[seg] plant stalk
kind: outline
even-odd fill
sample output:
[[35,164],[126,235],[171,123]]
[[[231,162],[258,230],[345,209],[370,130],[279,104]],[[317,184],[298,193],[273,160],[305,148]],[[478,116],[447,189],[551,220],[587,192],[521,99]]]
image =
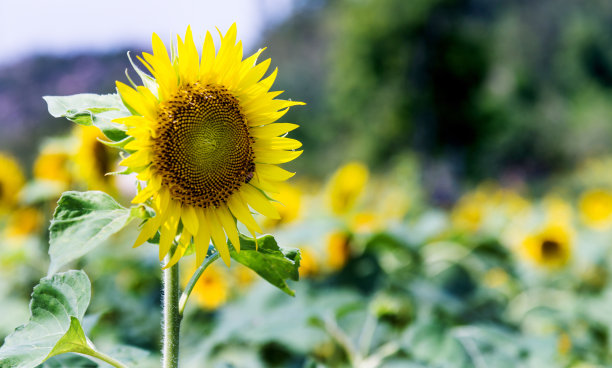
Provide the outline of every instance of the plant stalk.
[[219,253],[215,251],[212,255],[211,253],[196,270],[191,278],[188,283],[180,298],[179,305],[179,313],[182,319],[182,317],[188,298],[194,287],[197,282],[207,267],[215,261],[220,257]]
[[[162,350],[162,368],[178,368],[179,352],[179,338],[181,318],[179,311],[179,266],[177,262],[174,266],[163,270],[163,275],[162,288],[163,298],[162,302],[163,306],[163,314],[162,329],[163,333]],[[168,263],[171,257],[169,253],[164,261],[164,265]]]

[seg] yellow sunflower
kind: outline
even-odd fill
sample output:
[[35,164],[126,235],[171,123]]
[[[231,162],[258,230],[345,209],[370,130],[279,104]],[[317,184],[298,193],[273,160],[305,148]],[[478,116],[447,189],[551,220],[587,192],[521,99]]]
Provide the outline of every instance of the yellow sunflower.
[[77,178],[84,182],[87,188],[91,190],[101,190],[107,192],[112,192],[114,176],[107,176],[106,173],[113,171],[115,157],[114,157],[110,149],[98,140],[105,138],[101,131],[94,127],[77,125],[74,129],[74,135],[78,137],[79,144],[73,158],[76,168],[76,174]]
[[559,224],[551,223],[546,226],[541,230],[535,233],[527,235],[523,240],[521,246],[521,250],[525,258],[529,260],[535,265],[550,269],[557,269],[566,265],[570,259],[572,251],[572,231],[567,227]]
[[263,78],[270,65],[270,59],[256,63],[262,49],[243,60],[242,42],[235,43],[237,31],[235,23],[222,38],[217,53],[211,34],[207,32],[200,57],[189,27],[184,38],[179,37],[170,57],[160,37],[153,33],[153,54],[144,53],[139,59],[155,79],[143,77],[144,86],[130,87],[117,81],[118,92],[133,116],[115,120],[127,127],[127,134],[134,139],[124,147],[131,155],[120,163],[138,174],[137,178],[145,183],[134,198],[132,203],[149,203],[157,214],[144,224],[135,245],[140,245],[160,231],[159,252],[160,260],[168,253],[182,223],[182,233],[176,249],[166,267],[175,264],[182,256],[193,238],[198,264],[203,260],[211,238],[225,263],[229,265],[230,259],[226,238],[239,250],[239,235],[235,220],[241,221],[253,235],[263,232],[253,218],[249,207],[267,217],[278,218],[278,213],[265,192],[276,192],[276,185],[294,175],[276,165],[296,159],[301,154],[299,141],[284,136],[299,126],[289,123],[275,123],[292,106],[304,103],[276,99],[282,92],[270,91],[278,70]]
[[25,178],[21,168],[15,159],[5,154],[0,153],[0,167],[2,168],[0,171],[0,213],[4,213],[13,208],[17,202],[19,192],[25,183]]
[[612,223],[612,192],[604,189],[591,189],[582,194],[580,198],[579,205],[580,214],[583,221],[589,227],[600,230],[609,228]]
[[352,209],[359,198],[362,194],[368,181],[369,175],[369,171],[366,166],[359,162],[350,162],[337,170],[329,182],[328,194],[329,204],[334,214],[339,215],[343,215],[347,213]]

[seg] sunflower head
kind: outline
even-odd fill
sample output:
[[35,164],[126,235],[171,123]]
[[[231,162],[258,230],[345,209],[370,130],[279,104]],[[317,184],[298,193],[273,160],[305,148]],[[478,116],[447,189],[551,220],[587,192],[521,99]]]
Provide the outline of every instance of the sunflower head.
[[75,153],[72,158],[75,164],[76,178],[83,182],[89,190],[101,190],[107,192],[112,191],[114,176],[107,176],[106,174],[112,171],[116,158],[111,150],[100,141],[105,138],[101,131],[95,127],[91,126],[87,126],[77,125],[74,129],[74,134],[78,139],[79,143]]
[[25,183],[25,178],[22,170],[17,161],[7,154],[0,153],[0,166],[3,170],[0,170],[0,213],[4,213],[11,210],[16,204],[18,200],[18,196],[19,192]]
[[338,215],[342,215],[352,210],[355,204],[363,192],[369,177],[369,171],[366,166],[359,162],[351,162],[338,169],[331,179],[329,185],[328,195],[329,199],[329,204],[334,214]]
[[566,265],[570,258],[572,245],[572,235],[570,229],[559,224],[550,224],[540,231],[526,236],[522,243],[522,252],[526,259],[538,266],[549,269],[557,269]]
[[145,223],[135,245],[142,244],[160,230],[159,259],[169,253],[178,229],[182,229],[178,245],[166,267],[176,263],[182,256],[190,243],[194,242],[198,264],[202,261],[211,240],[228,266],[230,261],[226,237],[239,251],[239,239],[236,221],[241,221],[253,235],[263,232],[252,217],[251,209],[271,218],[280,217],[266,192],[275,193],[278,184],[294,175],[276,166],[299,157],[301,143],[284,135],[298,126],[293,123],[274,123],[287,112],[290,107],[304,103],[277,99],[281,92],[270,91],[276,75],[276,70],[264,78],[271,61],[256,62],[263,49],[243,60],[242,42],[236,42],[236,26],[232,25],[225,35],[220,34],[221,41],[217,53],[211,34],[207,32],[200,54],[189,27],[184,38],[178,37],[170,56],[159,36],[153,34],[153,54],[145,53],[139,59],[153,76],[149,76],[137,69],[145,85],[130,87],[117,81],[118,91],[124,103],[134,115],[114,121],[126,126],[127,134],[133,139],[124,147],[131,155],[120,163],[138,174],[141,185],[133,203],[148,203],[157,214]]
[[591,189],[582,194],[579,201],[579,208],[580,216],[584,223],[588,226],[595,229],[604,229],[609,228],[612,223],[612,194],[609,190],[601,189]]

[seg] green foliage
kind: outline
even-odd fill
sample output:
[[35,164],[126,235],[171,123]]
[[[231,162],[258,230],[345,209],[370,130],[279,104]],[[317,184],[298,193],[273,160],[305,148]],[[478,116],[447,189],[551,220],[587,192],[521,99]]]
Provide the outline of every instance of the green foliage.
[[0,366],[25,368],[37,366],[50,357],[67,352],[75,352],[90,354],[94,349],[85,336],[80,323],[90,302],[91,288],[87,275],[81,271],[70,271],[47,278],[43,278],[34,289],[30,305],[31,317],[28,323],[18,328],[5,339],[5,343],[0,349]]
[[49,268],[49,276],[66,264],[84,255],[96,247],[109,237],[123,228],[132,220],[132,211],[121,206],[110,196],[102,192],[97,191],[81,192],[70,191],[64,193],[59,201],[50,226],[50,242],[49,253],[51,260]]
[[268,282],[277,287],[289,295],[294,296],[295,292],[289,288],[286,279],[290,279],[295,281],[299,281],[300,253],[298,249],[283,249],[278,246],[274,237],[267,235],[256,240],[240,235],[240,252],[236,252],[234,246],[230,247],[230,255],[235,260],[254,271]]
[[100,95],[92,94],[78,94],[69,96],[45,96],[43,97],[47,103],[49,112],[53,117],[64,117],[78,124],[86,126],[95,126],[101,129],[104,134],[111,140],[116,142],[124,140],[127,136],[118,124],[111,122],[114,119],[128,116],[132,114],[125,107],[117,94]]

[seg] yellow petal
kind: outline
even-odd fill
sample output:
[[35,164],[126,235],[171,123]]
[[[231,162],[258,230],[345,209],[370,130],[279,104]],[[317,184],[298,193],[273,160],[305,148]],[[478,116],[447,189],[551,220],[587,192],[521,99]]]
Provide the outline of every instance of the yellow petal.
[[271,63],[271,59],[269,58],[254,66],[252,69],[250,69],[239,84],[238,89],[248,89],[253,86],[261,79],[268,69]]
[[240,250],[239,233],[234,219],[226,206],[222,206],[216,209],[215,214],[217,214],[218,218],[226,233],[230,241],[238,253]]
[[173,241],[176,235],[177,229],[178,224],[180,216],[179,212],[180,210],[180,205],[173,201],[171,201],[168,207],[168,216],[166,220],[162,225],[161,234],[159,244],[159,256],[160,262],[169,251]]
[[201,60],[200,67],[200,77],[203,82],[207,82],[209,76],[212,69],[214,65],[215,55],[215,49],[214,42],[210,33],[211,32],[207,32],[205,38]]
[[234,216],[235,217],[248,228],[254,229],[254,230],[262,234],[262,230],[252,216],[252,215],[246,204],[239,195],[233,195],[229,197],[228,204],[229,208]]
[[206,256],[209,247],[210,241],[210,232],[206,217],[203,210],[201,211],[197,211],[197,215],[199,223],[199,229],[197,234],[195,238],[195,243],[194,243],[196,254],[196,261],[198,266],[202,264]]
[[215,209],[207,208],[205,212],[206,217],[209,227],[215,248],[219,251],[221,257],[229,268],[230,262],[230,256],[225,234],[224,235],[223,229],[219,221],[213,211],[217,210]]
[[303,144],[299,141],[294,139],[282,137],[273,137],[275,138],[263,139],[257,139],[253,146],[255,151],[262,150],[292,150],[300,148]]
[[256,173],[266,180],[279,181],[284,181],[294,176],[295,174],[281,168],[275,165],[259,163],[260,164],[256,164]]
[[176,264],[184,254],[186,250],[191,242],[191,234],[184,228],[179,241],[179,243],[173,255],[168,263],[161,269],[166,269]]
[[293,160],[301,155],[303,151],[255,151],[255,163],[279,164],[288,162]]
[[270,200],[264,196],[261,192],[252,186],[247,184],[242,186],[239,192],[242,197],[253,209],[267,217],[274,219],[281,219],[276,209],[270,202]]
[[156,116],[156,105],[151,103],[148,98],[144,96],[137,91],[123,83],[117,81],[116,86],[121,98],[125,104],[135,111],[139,114],[149,119],[154,119]]
[[185,206],[182,210],[182,221],[184,226],[193,234],[197,234],[198,232],[199,222],[196,213],[196,209],[191,206]]
[[151,163],[151,159],[149,151],[138,151],[133,153],[129,156],[121,161],[119,165],[133,168],[144,167]]

